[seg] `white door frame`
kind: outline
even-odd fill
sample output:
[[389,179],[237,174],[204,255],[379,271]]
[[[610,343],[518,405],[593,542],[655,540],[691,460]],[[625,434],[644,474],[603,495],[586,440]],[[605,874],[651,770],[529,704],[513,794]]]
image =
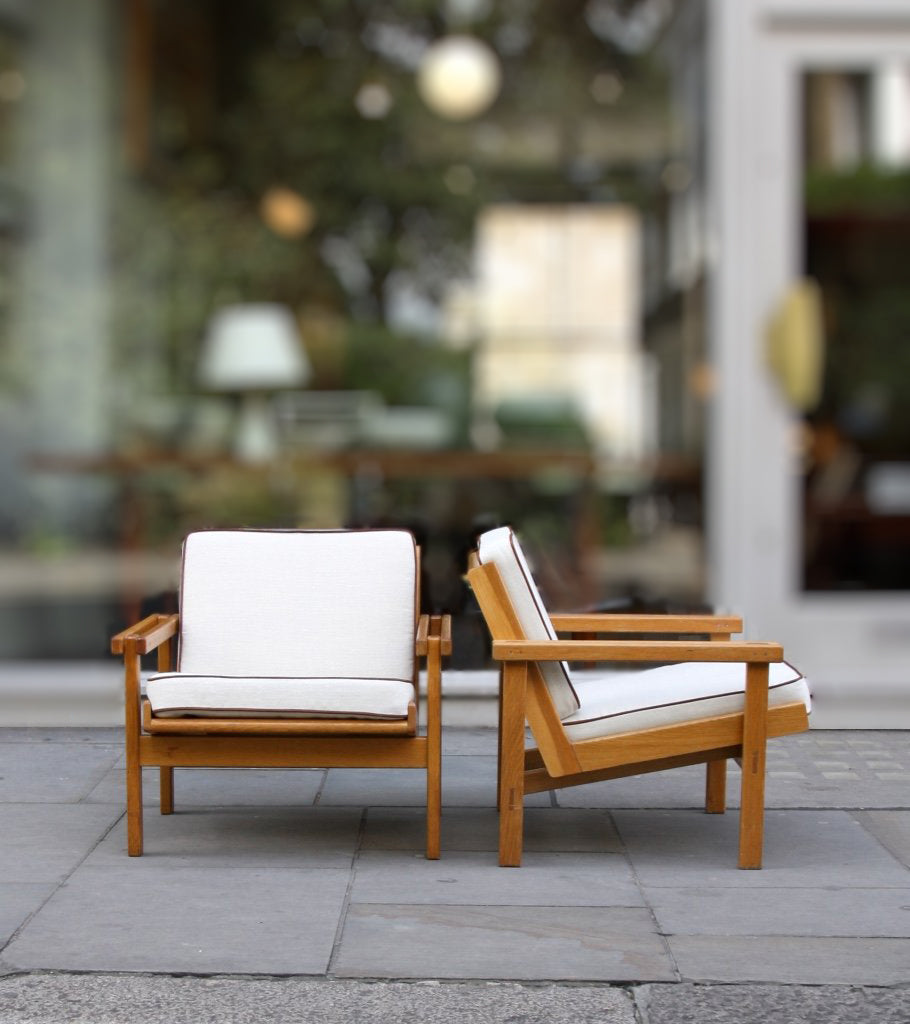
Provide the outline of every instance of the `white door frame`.
[[910,594],[804,594],[798,585],[801,485],[795,455],[794,423],[766,369],[763,351],[764,329],[771,311],[800,270],[801,174],[795,81],[801,68],[819,66],[872,66],[896,55],[910,62],[910,4],[905,0],[709,0],[710,174],[714,244],[709,313],[711,349],[719,383],[712,408],[707,453],[707,526],[711,599],[718,605],[745,614],[749,637],[781,640],[789,657],[809,674],[816,696],[814,725],[826,727],[910,728]]

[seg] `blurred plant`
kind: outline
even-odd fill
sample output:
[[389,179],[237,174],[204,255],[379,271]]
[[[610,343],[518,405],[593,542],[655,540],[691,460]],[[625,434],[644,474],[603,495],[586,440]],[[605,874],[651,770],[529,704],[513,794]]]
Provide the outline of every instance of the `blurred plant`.
[[[473,225],[479,208],[491,201],[561,202],[613,197],[640,189],[640,174],[590,155],[590,130],[625,116],[640,124],[636,101],[655,115],[660,77],[646,51],[675,5],[669,0],[625,0],[618,2],[525,0],[473,5],[412,0],[381,4],[332,0],[274,0],[256,5],[219,4],[209,0],[161,0],[156,6],[155,95],[150,111],[149,159],[137,174],[123,176],[115,206],[114,238],[116,358],[124,416],[146,394],[164,391],[193,392],[196,349],[210,311],[225,301],[279,300],[302,312],[320,306],[351,321],[389,325],[393,285],[402,285],[433,309],[453,279],[468,275]],[[470,123],[445,122],[424,107],[413,82],[423,51],[431,41],[456,30],[473,33],[497,51],[504,70],[502,91],[491,112]],[[266,225],[262,199],[277,192],[292,215]]]

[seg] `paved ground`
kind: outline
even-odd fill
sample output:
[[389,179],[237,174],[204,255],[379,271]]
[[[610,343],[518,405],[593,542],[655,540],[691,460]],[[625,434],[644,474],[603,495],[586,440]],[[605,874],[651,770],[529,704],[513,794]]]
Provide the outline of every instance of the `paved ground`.
[[[495,737],[490,730],[448,730],[445,743],[443,860],[422,859],[422,779],[405,771],[178,771],[176,815],[156,814],[155,773],[147,773],[146,856],[125,857],[121,740],[116,729],[0,729],[0,1022],[237,1020],[375,1021],[426,1020],[665,1022],[910,1021],[910,732],[814,732],[771,743],[765,870],[747,873],[735,869],[737,813],[708,817],[699,810],[703,773],[695,768],[535,796],[528,800],[525,864],[521,869],[498,869],[493,795]],[[737,771],[731,768],[731,804],[736,805]]]

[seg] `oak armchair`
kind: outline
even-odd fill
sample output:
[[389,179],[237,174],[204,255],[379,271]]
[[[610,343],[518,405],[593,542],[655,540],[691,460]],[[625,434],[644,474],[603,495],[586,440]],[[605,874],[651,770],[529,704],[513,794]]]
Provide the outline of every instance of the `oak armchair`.
[[[427,858],[440,857],[441,658],[452,650],[448,617],[419,615],[419,554],[412,535],[404,530],[324,531],[219,530],[191,533],[183,544],[179,615],[152,615],[112,638],[112,653],[123,655],[125,667],[128,854],[139,857],[143,851],[142,767],[160,767],[161,813],[170,815],[174,807],[174,767],[410,767],[427,772]],[[418,733],[418,658],[426,659],[428,685],[426,736]],[[141,694],[141,657],[156,650],[157,668]]]
[[[705,810],[719,814],[725,810],[726,762],[731,757],[742,765],[739,867],[762,867],[766,738],[807,730],[810,698],[805,678],[784,660],[779,644],[731,642],[730,635],[743,629],[739,618],[718,616],[548,615],[513,530],[504,527],[481,534],[467,574],[492,638],[492,654],[501,666],[500,738],[498,802],[500,815],[499,860],[502,866],[518,866],[521,862],[523,798],[526,794],[700,763],[707,765]],[[591,639],[614,634],[709,634],[711,640],[671,640]],[[596,663],[607,671],[573,672],[568,662]],[[641,671],[617,667],[616,663],[667,663]],[[537,745],[525,750],[525,721]],[[585,635],[587,639],[558,639],[559,631]]]

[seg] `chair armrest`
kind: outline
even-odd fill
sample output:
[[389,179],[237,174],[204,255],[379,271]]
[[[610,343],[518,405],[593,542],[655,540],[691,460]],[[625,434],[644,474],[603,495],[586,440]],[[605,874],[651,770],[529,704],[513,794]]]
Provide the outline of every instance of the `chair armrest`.
[[600,613],[550,615],[551,621],[556,632],[620,632],[647,633],[726,634],[742,632],[743,626],[742,618],[735,616]]
[[535,642],[516,640],[494,640],[492,646],[493,658],[502,661],[579,661],[602,662],[617,661],[666,662],[727,662],[764,663],[779,662],[784,659],[781,645],[773,643],[736,643],[725,641],[662,641],[564,640]]
[[153,614],[145,618],[138,623],[115,635],[111,640],[111,653],[116,654],[123,654],[128,643],[134,643],[136,654],[145,654],[154,650],[177,633],[179,618],[177,614]]
[[416,653],[420,656],[426,655],[428,651],[428,639],[437,637],[440,641],[440,654],[449,655],[452,649],[451,630],[451,615],[424,615],[419,616],[416,637]]

